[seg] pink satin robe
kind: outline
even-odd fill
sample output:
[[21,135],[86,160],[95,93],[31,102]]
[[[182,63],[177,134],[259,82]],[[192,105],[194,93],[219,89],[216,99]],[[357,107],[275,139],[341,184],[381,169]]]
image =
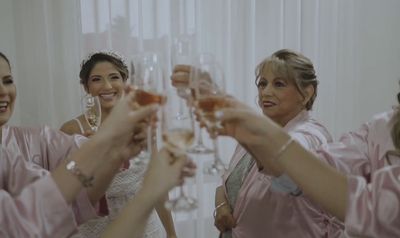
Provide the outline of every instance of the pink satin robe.
[[[370,121],[363,124],[359,130],[345,134],[340,138],[339,142],[322,146],[317,152],[320,158],[325,160],[340,171],[347,174],[351,175],[349,188],[350,194],[347,215],[345,220],[346,232],[352,236],[385,237],[400,237],[399,227],[400,229],[399,193],[398,168],[389,167],[388,158],[395,165],[400,165],[400,157],[391,155],[386,157],[387,152],[395,149],[391,138],[392,118],[397,110],[392,110],[377,115]],[[353,176],[361,176],[357,178]]]
[[67,237],[77,229],[72,210],[66,203],[63,197],[51,176],[49,172],[32,163],[27,163],[21,155],[2,148],[0,150],[0,214],[0,237],[39,237],[44,238],[63,237]]
[[[314,204],[304,195],[294,196],[287,192],[283,192],[272,189],[272,183],[273,177],[259,173],[257,166],[253,166],[243,183],[239,191],[236,203],[233,209],[233,217],[237,220],[237,225],[232,231],[233,238],[257,238],[272,237],[276,238],[283,237],[287,238],[310,237],[339,237],[342,233],[343,226],[338,220],[322,211],[319,207]],[[302,111],[283,128],[294,138],[306,148],[311,150],[316,148],[323,143],[331,142],[331,137],[326,128],[310,117],[309,112]],[[228,170],[223,177],[223,182],[225,190],[225,196],[227,196],[225,184],[230,174],[242,157],[246,152],[242,147],[238,146],[232,159]]]
[[365,178],[358,176],[349,176],[349,194],[346,218],[346,233],[348,237],[400,237],[400,165],[383,168],[373,174],[371,183],[367,185]]
[[[2,135],[1,142],[3,147],[4,147],[14,155],[18,154],[22,155],[18,159],[23,159],[27,162],[32,163],[46,170],[51,171],[58,166],[60,162],[68,157],[70,153],[77,149],[86,139],[85,137],[77,135],[78,136],[70,136],[60,131],[52,129],[48,127],[33,128],[21,127],[16,127],[4,125],[2,128]],[[78,195],[76,200],[72,205],[72,209],[75,215],[76,222],[80,224],[97,216],[96,210],[91,204],[87,195],[86,190],[82,190],[82,192]],[[16,178],[11,177],[7,177],[8,180],[12,181]],[[22,173],[17,176],[25,176]]]

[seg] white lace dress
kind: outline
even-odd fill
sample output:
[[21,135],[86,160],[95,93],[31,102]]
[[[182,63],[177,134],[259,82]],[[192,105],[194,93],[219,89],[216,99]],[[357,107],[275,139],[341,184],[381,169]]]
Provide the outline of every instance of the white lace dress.
[[[114,219],[115,219],[119,212],[124,206],[129,199],[133,197],[140,187],[146,167],[144,166],[131,165],[130,168],[118,173],[113,180],[109,188],[106,192],[106,198],[108,206],[109,214],[110,215],[96,219],[90,220],[78,227],[78,233],[71,237],[76,238],[96,238],[101,236],[107,225]],[[159,218],[154,209],[148,220],[147,226],[143,237],[148,238],[155,238],[166,237]]]

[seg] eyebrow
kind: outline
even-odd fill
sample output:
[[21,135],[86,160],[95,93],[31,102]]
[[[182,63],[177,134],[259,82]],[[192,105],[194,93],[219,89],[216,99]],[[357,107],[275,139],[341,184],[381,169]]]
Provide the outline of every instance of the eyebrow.
[[[273,81],[278,80],[282,80],[286,82],[288,81],[284,78],[282,77],[276,77],[272,79]],[[262,80],[267,81],[269,80],[264,77],[260,77],[260,82]]]
[[[120,76],[119,73],[115,72],[114,73],[110,73],[107,77],[114,76]],[[102,76],[100,75],[92,75],[88,78],[102,78]]]
[[3,79],[11,79],[14,77],[10,74],[8,75],[6,75],[1,78]]
[[92,75],[88,78],[101,77],[103,76],[100,75]]
[[281,80],[287,83],[288,81],[288,80],[282,77],[276,77],[272,80],[274,81],[277,80]]

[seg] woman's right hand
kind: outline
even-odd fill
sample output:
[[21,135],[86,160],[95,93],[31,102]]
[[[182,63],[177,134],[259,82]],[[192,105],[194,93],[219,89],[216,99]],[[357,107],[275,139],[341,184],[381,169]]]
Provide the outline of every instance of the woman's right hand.
[[251,108],[233,98],[227,98],[227,107],[215,112],[216,119],[221,122],[222,127],[217,129],[217,135],[229,136],[234,138],[240,143],[246,145],[264,145],[266,139],[272,139],[275,133],[282,129],[268,117],[258,113]]
[[137,137],[135,140],[135,128],[144,120],[155,114],[158,108],[158,105],[153,105],[138,107],[135,101],[135,92],[133,88],[127,85],[126,93],[117,103],[110,114],[99,129],[99,131],[92,137],[100,140],[104,140],[108,141],[113,150],[119,152],[119,156],[126,159],[131,157],[137,151],[133,144],[137,143]]
[[176,88],[189,88],[190,76],[191,66],[189,65],[176,65],[173,70],[171,77],[172,86],[173,86]]
[[154,153],[151,159],[147,170],[143,180],[143,188],[150,188],[152,192],[150,192],[154,195],[158,194],[162,197],[167,194],[169,190],[178,185],[183,184],[184,178],[195,176],[196,166],[192,160],[187,157],[184,153],[177,153],[164,146],[160,151]]
[[236,226],[236,222],[234,218],[233,217],[232,212],[228,204],[226,204],[221,207],[220,207],[216,210],[216,214],[214,224],[221,233],[226,231],[229,230],[230,230]]

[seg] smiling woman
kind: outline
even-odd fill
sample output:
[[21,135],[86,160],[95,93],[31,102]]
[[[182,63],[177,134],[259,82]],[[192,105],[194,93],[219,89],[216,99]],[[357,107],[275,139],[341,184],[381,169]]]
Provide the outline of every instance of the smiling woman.
[[[98,52],[90,55],[82,64],[80,74],[80,82],[86,92],[91,95],[99,97],[101,108],[101,123],[107,118],[113,108],[124,93],[124,86],[129,74],[128,68],[121,57],[114,53],[104,52]],[[88,222],[79,227],[79,232],[75,237],[99,237],[107,224],[117,217],[121,209],[132,196],[138,191],[146,169],[146,164],[130,167],[127,162],[116,175],[105,195],[101,200],[100,205],[100,212],[104,215],[109,215]],[[153,211],[149,218],[147,227],[145,233],[147,237],[162,237],[162,232],[160,218],[169,237],[175,237],[175,230],[171,214],[163,207],[163,200],[155,207],[159,217]],[[84,115],[81,115],[65,123],[60,129],[68,134],[81,134],[86,136],[90,136],[95,133],[90,130],[90,126],[86,122]],[[139,153],[146,140],[142,130],[147,128],[144,123],[136,128],[140,137],[135,137],[135,145],[137,148],[137,153]]]
[[9,61],[5,55],[0,52],[0,127],[8,121],[11,116],[13,111],[16,94],[16,89],[11,72],[11,67]]
[[[229,165],[229,170],[224,174],[222,184],[216,191],[215,225],[221,232],[223,238],[249,237],[263,237],[265,233],[275,237],[340,237],[342,225],[329,214],[323,211],[305,196],[301,192],[282,171],[280,167],[273,163],[266,165],[251,156],[252,152],[245,146],[238,145]],[[255,82],[258,90],[258,103],[264,115],[268,117],[278,124],[307,149],[312,150],[322,144],[332,140],[330,134],[324,126],[311,117],[309,112],[316,97],[318,83],[312,62],[306,57],[299,53],[288,49],[283,49],[276,52],[264,60],[257,66]]]
[[[126,82],[128,75],[128,69],[121,57],[113,53],[98,52],[89,56],[88,59],[83,61],[82,64],[80,74],[80,82],[86,93],[94,96],[98,96],[100,101],[102,116],[101,121],[104,121],[117,101],[123,94],[124,83]],[[84,115],[81,115],[76,118],[65,123],[60,129],[68,134],[82,134],[89,135],[92,133],[89,126],[86,121]]]

